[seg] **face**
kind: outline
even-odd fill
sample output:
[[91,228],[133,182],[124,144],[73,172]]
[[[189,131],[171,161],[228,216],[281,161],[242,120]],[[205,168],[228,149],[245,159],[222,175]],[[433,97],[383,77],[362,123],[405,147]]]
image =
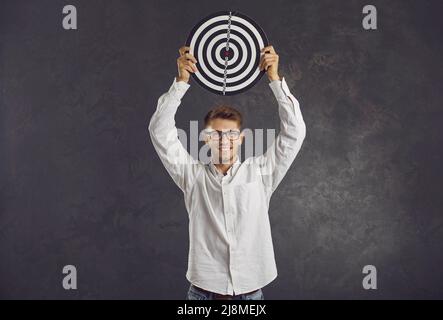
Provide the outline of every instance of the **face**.
[[235,134],[231,134],[229,138],[228,132],[233,131],[240,132],[240,128],[237,122],[233,120],[215,118],[209,124],[206,129],[209,133],[214,130],[220,131],[224,133],[221,138],[219,135],[218,138],[215,132],[211,135],[206,135],[206,139],[205,142],[209,144],[211,151],[211,155],[214,163],[228,164],[234,161],[238,151],[239,146],[242,144],[243,134],[240,134],[236,140]]

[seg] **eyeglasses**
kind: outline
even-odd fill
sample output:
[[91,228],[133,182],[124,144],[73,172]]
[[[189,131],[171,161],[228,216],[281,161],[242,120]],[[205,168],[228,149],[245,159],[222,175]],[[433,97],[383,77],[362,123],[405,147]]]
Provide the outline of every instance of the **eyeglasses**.
[[218,140],[222,139],[223,135],[227,135],[225,136],[230,140],[235,140],[239,139],[240,135],[240,131],[236,130],[230,130],[223,132],[224,131],[214,130],[207,130],[206,133],[208,137],[212,140]]

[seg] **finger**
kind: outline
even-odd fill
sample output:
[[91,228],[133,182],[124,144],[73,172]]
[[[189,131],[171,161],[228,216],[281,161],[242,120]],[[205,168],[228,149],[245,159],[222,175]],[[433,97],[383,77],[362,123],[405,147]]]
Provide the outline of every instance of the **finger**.
[[185,56],[188,60],[189,59],[195,63],[197,63],[197,61],[193,55],[189,53],[186,53]]
[[186,61],[184,64],[189,66],[194,69],[194,67],[196,71],[196,67],[195,64],[191,61]]
[[191,69],[195,72],[199,71],[198,70],[196,66],[194,65],[196,64],[194,64],[190,61],[189,60],[187,64],[190,68],[191,66]]
[[179,50],[180,55],[184,55],[185,53],[190,51],[190,47],[186,46],[182,46]]
[[262,56],[262,60],[263,62],[266,61],[278,61],[278,56],[275,54],[267,54]]
[[196,65],[191,62],[190,61],[188,65],[192,68],[194,72],[197,72],[198,70],[196,66],[194,66]]
[[265,67],[265,64],[268,66],[276,64],[276,62],[274,61],[266,61],[264,65]]
[[265,63],[268,62],[273,62],[277,60],[273,57],[269,57],[267,58],[262,58],[262,59],[259,65],[260,71],[263,68]]
[[188,60],[184,55],[182,56],[181,56],[177,59],[182,63],[186,63]]
[[275,57],[278,55],[271,53],[266,53],[261,57],[267,58],[271,57]]
[[189,59],[184,55],[178,58],[178,59],[181,64],[185,64],[192,63],[194,62],[190,59]]
[[259,66],[259,70],[262,70],[263,68],[264,59],[263,58],[260,62]]
[[260,64],[259,66],[260,70],[263,70],[265,65],[266,61],[267,60],[263,59]]
[[269,58],[265,58],[264,61],[275,61],[278,59],[275,57],[267,57]]
[[261,49],[261,52],[265,52],[269,51],[269,53],[273,53],[274,54],[276,53],[275,50],[272,45],[268,46],[267,46]]
[[187,64],[186,66],[185,64],[184,69],[192,73],[194,73],[193,69],[189,66]]
[[263,55],[260,60],[259,66],[262,67],[264,62],[265,62],[265,58]]
[[265,62],[264,67],[266,70],[274,64],[274,62]]
[[179,52],[181,56],[190,51],[190,47],[186,46],[182,46],[179,50]]

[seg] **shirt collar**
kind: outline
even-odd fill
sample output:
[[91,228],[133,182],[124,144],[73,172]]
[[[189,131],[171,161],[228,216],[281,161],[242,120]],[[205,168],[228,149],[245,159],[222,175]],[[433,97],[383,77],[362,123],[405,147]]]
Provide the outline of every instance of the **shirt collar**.
[[[236,160],[227,171],[226,175],[231,175],[231,176],[236,172],[234,172],[236,169],[241,163],[238,156],[237,156]],[[217,175],[222,177],[224,176],[215,166],[211,158],[211,160],[209,164],[209,166],[213,173]]]

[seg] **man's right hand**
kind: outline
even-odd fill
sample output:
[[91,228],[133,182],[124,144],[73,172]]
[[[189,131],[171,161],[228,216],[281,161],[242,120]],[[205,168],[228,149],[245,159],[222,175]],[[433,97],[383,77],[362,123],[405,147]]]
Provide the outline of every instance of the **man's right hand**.
[[184,46],[179,49],[180,56],[177,60],[178,72],[178,76],[176,77],[176,81],[180,81],[189,82],[190,74],[193,73],[198,72],[198,68],[194,65],[198,62],[197,61],[192,54],[189,53],[190,49],[189,47],[185,46]]

